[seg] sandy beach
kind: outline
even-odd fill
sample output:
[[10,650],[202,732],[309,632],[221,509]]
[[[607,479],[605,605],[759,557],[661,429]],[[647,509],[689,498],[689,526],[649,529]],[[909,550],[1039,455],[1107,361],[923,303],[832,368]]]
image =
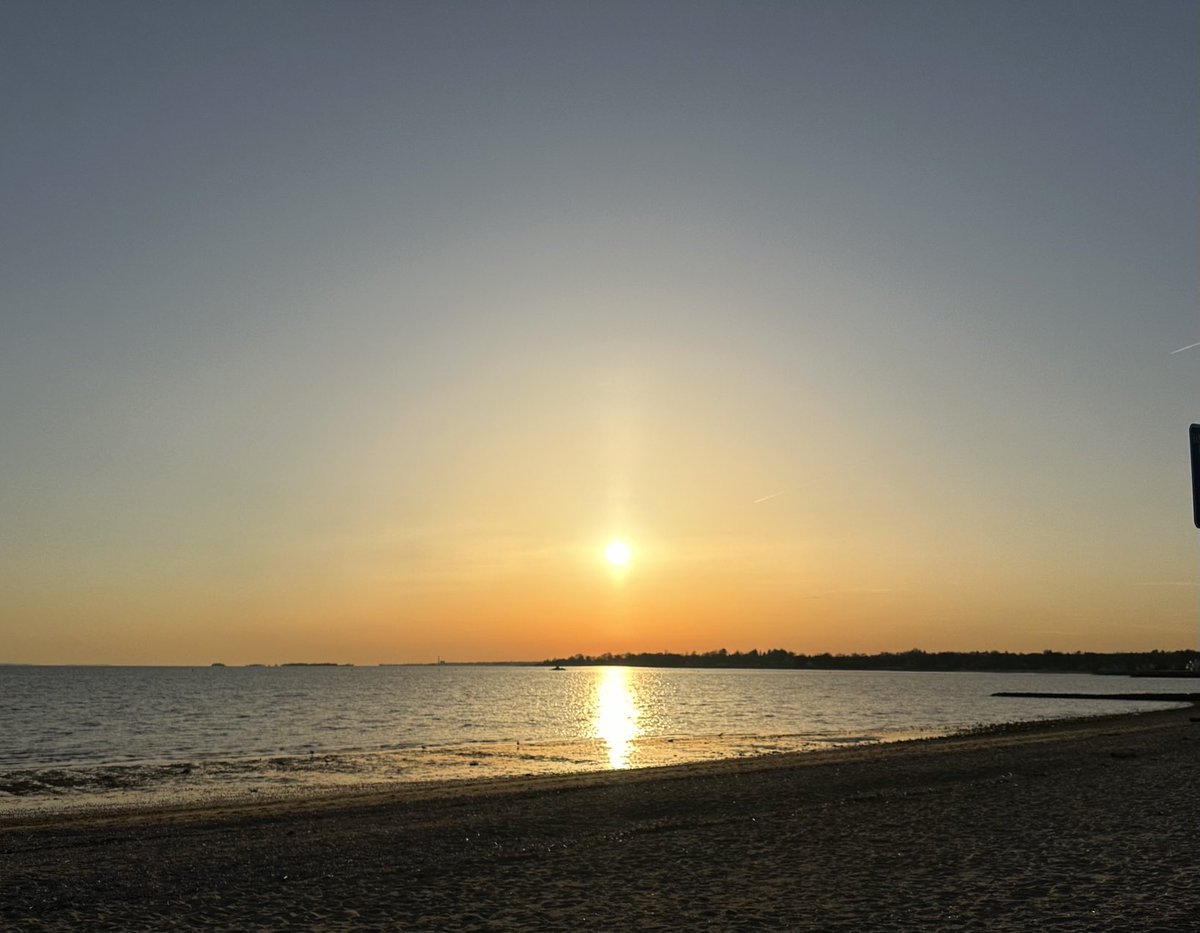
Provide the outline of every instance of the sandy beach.
[[0,823],[0,929],[9,930],[677,930],[1200,930],[1200,717],[1191,709],[1011,728],[978,735],[628,772],[400,787],[386,792],[229,806],[9,819]]

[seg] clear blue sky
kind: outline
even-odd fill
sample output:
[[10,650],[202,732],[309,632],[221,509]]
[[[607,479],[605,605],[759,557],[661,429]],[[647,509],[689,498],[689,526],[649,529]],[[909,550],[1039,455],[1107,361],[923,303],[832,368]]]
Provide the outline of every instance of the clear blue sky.
[[[0,661],[170,662],[538,657],[578,651],[784,647],[795,650],[1176,648],[1196,643],[1196,540],[1188,500],[1187,423],[1200,419],[1198,388],[1199,339],[1200,6],[1192,2],[843,2],[741,3],[7,2],[0,16]],[[634,564],[618,581],[598,556],[612,536],[629,540]]]

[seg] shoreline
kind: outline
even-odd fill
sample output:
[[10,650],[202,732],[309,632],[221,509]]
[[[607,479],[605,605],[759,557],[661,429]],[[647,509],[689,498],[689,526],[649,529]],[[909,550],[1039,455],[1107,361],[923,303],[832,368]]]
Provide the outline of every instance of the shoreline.
[[[985,725],[943,735],[919,735],[854,744],[839,744],[805,750],[777,752],[627,768],[381,782],[335,788],[296,788],[293,793],[239,794],[223,797],[190,797],[177,801],[157,799],[150,802],[84,804],[70,808],[0,811],[0,835],[10,830],[189,822],[193,820],[236,820],[250,816],[300,814],[469,798],[584,790],[617,784],[703,777],[721,778],[762,771],[815,768],[830,764],[850,766],[881,763],[893,757],[975,751],[981,744],[997,749],[1034,742],[1084,738],[1098,732],[1137,730],[1154,725],[1155,718],[1200,711],[1200,693],[1175,696],[1169,702],[1192,704],[1164,710],[1113,713],[1048,720],[1030,720]],[[1158,699],[1156,695],[1075,695],[1071,698],[1127,700]],[[1057,694],[1013,694],[1009,696],[1062,696]]]
[[324,753],[259,755],[242,758],[124,760],[92,764],[31,766],[0,771],[0,826],[33,821],[50,822],[67,817],[192,809],[229,809],[330,798],[364,797],[404,787],[446,784],[454,786],[512,780],[636,772],[762,758],[807,757],[844,748],[869,747],[950,737],[964,732],[1005,731],[1052,722],[1101,718],[1115,714],[1099,712],[1094,700],[1130,701],[1122,715],[1147,712],[1163,706],[1200,702],[1200,693],[1137,692],[1133,693],[999,692],[991,696],[1078,701],[1098,712],[1068,714],[1057,720],[1038,715],[1014,723],[984,719],[975,724],[958,724],[956,732],[920,729],[835,733],[726,733],[696,736],[663,734],[641,736],[615,747],[604,737],[571,740],[499,741]]
[[1057,930],[1187,928],[1200,908],[1200,875],[1191,856],[1198,819],[1194,780],[1200,772],[1200,718],[1192,708],[1012,725],[931,739],[626,771],[403,785],[385,790],[274,802],[46,818],[0,823],[0,874],[8,880],[0,924],[34,931],[107,925],[124,929],[285,928],[444,930],[633,929],[915,929],[929,924],[1011,931],[1050,926]]

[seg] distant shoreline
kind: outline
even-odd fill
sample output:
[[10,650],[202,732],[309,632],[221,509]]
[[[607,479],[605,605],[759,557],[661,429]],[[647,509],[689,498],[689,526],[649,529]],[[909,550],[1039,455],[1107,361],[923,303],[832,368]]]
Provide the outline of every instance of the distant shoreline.
[[546,659],[544,665],[573,666],[618,665],[675,668],[784,669],[805,670],[1024,673],[1073,673],[1160,676],[1200,669],[1200,652],[1192,650],[1133,652],[1066,652],[1046,651],[1031,653],[996,651],[955,652],[951,651],[929,652],[920,649],[872,654],[828,654],[808,655],[777,648],[766,651],[730,652],[724,649],[702,653],[644,653],[608,654]]

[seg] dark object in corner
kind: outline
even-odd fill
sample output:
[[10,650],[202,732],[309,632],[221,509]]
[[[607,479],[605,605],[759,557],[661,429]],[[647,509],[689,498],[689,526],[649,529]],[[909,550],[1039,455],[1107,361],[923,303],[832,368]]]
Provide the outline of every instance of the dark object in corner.
[[1191,457],[1191,467],[1194,523],[1196,527],[1200,529],[1200,424],[1190,424],[1189,434]]

